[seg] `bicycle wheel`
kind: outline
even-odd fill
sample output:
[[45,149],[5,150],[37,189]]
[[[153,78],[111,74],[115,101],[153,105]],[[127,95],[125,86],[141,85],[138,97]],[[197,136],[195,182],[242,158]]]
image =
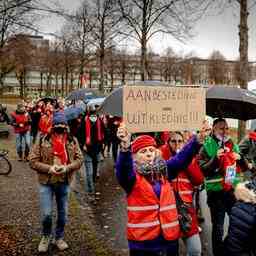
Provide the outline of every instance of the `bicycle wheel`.
[[4,156],[0,156],[0,175],[8,175],[12,170],[12,166],[8,159]]

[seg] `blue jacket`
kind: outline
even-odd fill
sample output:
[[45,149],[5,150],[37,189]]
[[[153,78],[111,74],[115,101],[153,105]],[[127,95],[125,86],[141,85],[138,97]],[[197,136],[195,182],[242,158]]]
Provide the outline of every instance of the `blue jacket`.
[[225,240],[225,251],[226,251],[225,255],[230,256],[236,256],[255,255],[256,250],[256,205],[239,201],[234,206],[231,212],[229,226],[228,234]]

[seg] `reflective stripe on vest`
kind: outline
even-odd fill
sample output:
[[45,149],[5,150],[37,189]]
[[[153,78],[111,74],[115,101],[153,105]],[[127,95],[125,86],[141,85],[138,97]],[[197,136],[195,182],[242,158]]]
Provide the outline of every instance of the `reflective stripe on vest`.
[[169,210],[177,208],[176,207],[176,205],[174,204],[166,206],[160,208],[160,212],[166,211]]
[[152,205],[150,206],[129,206],[128,205],[127,210],[132,211],[143,211],[154,210],[159,208],[159,205]]
[[178,193],[181,195],[188,195],[193,194],[193,191],[192,191],[186,190],[188,191],[179,191]]
[[[128,219],[127,226],[127,236],[128,240],[137,241],[144,241],[156,239],[161,233],[165,239],[169,241],[176,240],[180,237],[180,227],[175,223],[178,223],[178,215],[175,197],[171,184],[165,179],[161,184],[161,191],[160,198],[157,197],[151,183],[147,181],[144,177],[136,173],[136,181],[131,192],[127,198],[127,215]],[[164,229],[160,226],[166,225]]]
[[180,178],[176,179],[178,178],[174,179],[173,178],[172,182],[178,182],[191,183],[189,179],[184,178]]
[[164,224],[161,225],[162,229],[170,228],[171,227],[178,226],[179,225],[179,221],[175,221],[175,222]]
[[206,178],[205,183],[212,183],[221,182],[225,179],[221,178],[216,178],[218,179],[211,179],[207,180]]
[[127,226],[131,228],[146,228],[156,226],[160,224],[160,223],[157,219],[157,221],[142,223],[138,223],[136,224],[132,223],[128,223]]

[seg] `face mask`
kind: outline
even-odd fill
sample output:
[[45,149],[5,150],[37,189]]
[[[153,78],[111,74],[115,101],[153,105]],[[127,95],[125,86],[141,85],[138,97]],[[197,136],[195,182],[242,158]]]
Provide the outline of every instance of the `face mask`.
[[231,138],[228,136],[224,136],[224,137],[220,135],[217,134],[216,137],[218,140],[225,142],[226,142]]
[[58,134],[63,134],[66,130],[66,128],[60,127],[56,127],[55,129],[54,127],[54,132]]

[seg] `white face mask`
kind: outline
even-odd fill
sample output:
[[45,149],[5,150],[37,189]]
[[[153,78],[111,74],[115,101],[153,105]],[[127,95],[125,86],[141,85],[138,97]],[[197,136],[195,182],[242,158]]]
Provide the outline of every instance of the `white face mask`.
[[230,136],[226,136],[222,137],[222,136],[217,134],[216,137],[217,139],[224,142],[224,143],[228,141],[230,138]]
[[96,122],[97,118],[97,116],[93,115],[92,114],[89,118],[91,122]]

